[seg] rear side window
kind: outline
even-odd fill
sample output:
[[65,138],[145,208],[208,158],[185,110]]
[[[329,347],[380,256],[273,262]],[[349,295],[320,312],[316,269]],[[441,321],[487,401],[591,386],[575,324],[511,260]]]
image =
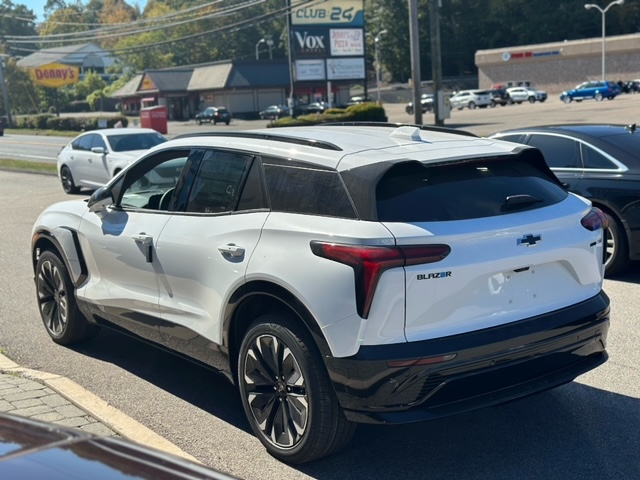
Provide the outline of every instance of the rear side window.
[[355,212],[337,171],[318,170],[310,168],[268,164],[265,159],[264,171],[272,210],[282,212],[350,218],[356,218]]
[[376,200],[379,220],[393,222],[421,222],[461,220],[496,216],[545,207],[562,201],[569,194],[532,163],[520,158],[504,158],[435,166],[425,166],[417,162],[398,165],[390,169],[377,185]]
[[580,154],[579,143],[573,139],[552,135],[531,134],[528,144],[536,147],[541,150],[549,167],[554,168],[582,168],[582,164]]

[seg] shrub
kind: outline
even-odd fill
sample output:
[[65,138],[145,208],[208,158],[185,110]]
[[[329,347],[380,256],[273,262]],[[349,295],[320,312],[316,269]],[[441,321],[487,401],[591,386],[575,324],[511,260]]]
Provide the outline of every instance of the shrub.
[[275,121],[268,125],[269,128],[274,127],[296,126],[313,125],[325,123],[350,122],[386,122],[387,118],[385,113],[384,108],[374,103],[361,103],[363,104],[353,105],[345,109],[341,109],[335,108],[329,109],[322,114],[313,114],[300,116],[296,118],[286,117]]
[[128,119],[124,116],[118,116],[74,117],[66,116],[62,117],[47,114],[43,115],[21,116],[16,118],[16,128],[43,130],[47,129],[59,131],[85,131],[99,129],[99,120],[106,120],[107,128],[113,128],[116,123],[120,121],[123,127],[128,127]]

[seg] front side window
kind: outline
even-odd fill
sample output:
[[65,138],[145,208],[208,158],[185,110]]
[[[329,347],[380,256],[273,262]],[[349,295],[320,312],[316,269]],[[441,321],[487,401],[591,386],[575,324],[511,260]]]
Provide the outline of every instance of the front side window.
[[552,135],[534,134],[530,137],[528,144],[536,147],[541,150],[549,167],[554,168],[582,168],[582,163],[580,157],[579,142],[569,138]]
[[125,178],[123,191],[119,206],[123,208],[136,208],[154,210],[168,210],[172,200],[190,152],[182,150],[161,152],[143,161],[129,170]]
[[72,144],[72,148],[76,150],[90,151],[93,145],[93,138],[97,135],[93,134],[88,134],[80,137],[75,140]]

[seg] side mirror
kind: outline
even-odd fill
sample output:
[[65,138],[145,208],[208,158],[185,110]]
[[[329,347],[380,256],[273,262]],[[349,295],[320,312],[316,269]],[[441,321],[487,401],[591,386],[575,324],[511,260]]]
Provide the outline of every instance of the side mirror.
[[107,207],[114,203],[113,197],[110,189],[103,187],[95,191],[90,197],[88,201],[88,207],[90,211],[95,213],[105,211]]
[[105,148],[103,147],[92,147],[91,151],[94,153],[99,154],[105,154],[106,152]]

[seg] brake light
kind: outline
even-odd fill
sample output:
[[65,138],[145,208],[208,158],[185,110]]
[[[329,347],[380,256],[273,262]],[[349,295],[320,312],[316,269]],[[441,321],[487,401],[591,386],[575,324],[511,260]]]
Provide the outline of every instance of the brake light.
[[590,231],[594,231],[600,229],[600,228],[604,229],[609,228],[609,221],[607,217],[600,209],[596,207],[592,207],[591,211],[581,219],[581,223],[583,227]]
[[317,256],[350,266],[354,271],[357,309],[359,315],[363,318],[368,318],[369,313],[376,287],[380,277],[385,270],[398,267],[439,262],[447,256],[451,250],[448,245],[389,246],[368,246],[328,243],[313,240],[310,244],[312,252]]

